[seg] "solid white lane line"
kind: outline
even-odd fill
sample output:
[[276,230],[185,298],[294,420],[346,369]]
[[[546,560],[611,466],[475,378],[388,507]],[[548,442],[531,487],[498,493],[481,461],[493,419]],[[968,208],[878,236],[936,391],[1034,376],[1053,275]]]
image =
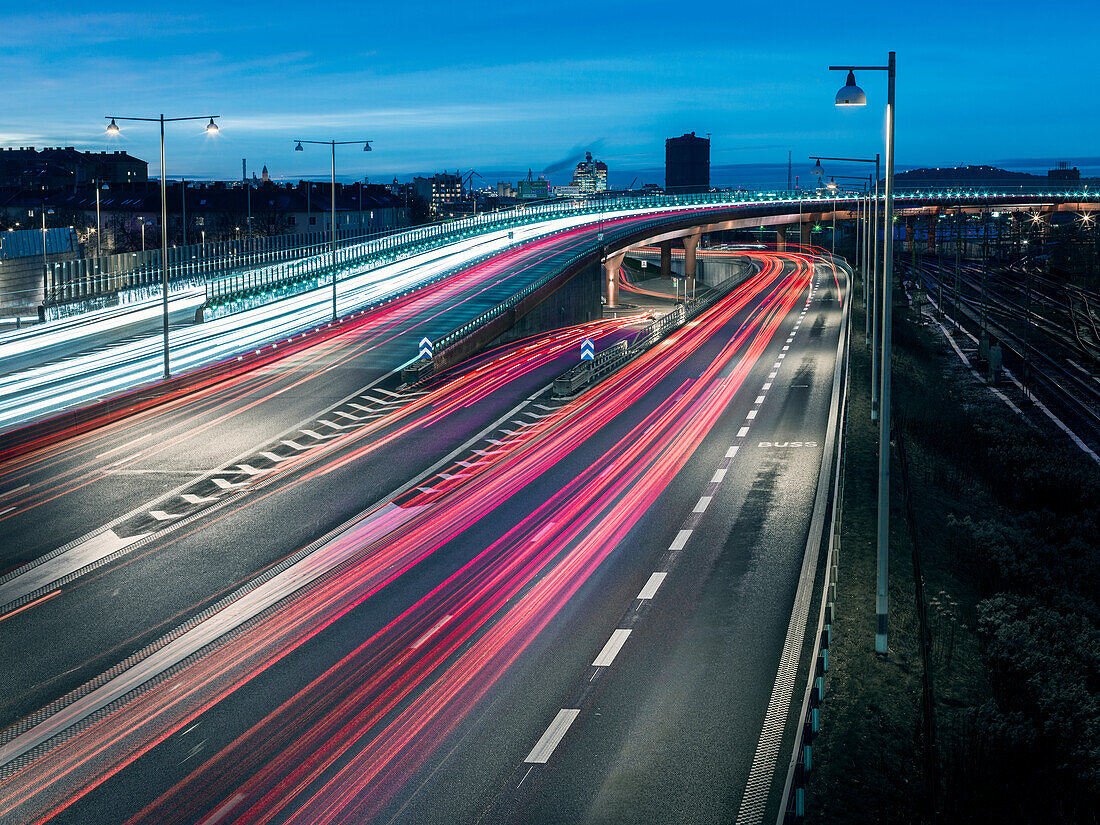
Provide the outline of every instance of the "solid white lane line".
[[674,551],[678,551],[683,549],[691,535],[692,531],[690,530],[680,530],[670,546],[670,550]]
[[739,448],[739,446],[732,446],[728,448],[725,457],[730,458],[734,458]]
[[702,496],[699,500],[693,510],[696,513],[704,513],[713,497],[710,496]]
[[606,667],[611,665],[631,633],[631,629],[616,629],[611,636],[592,664],[593,666]]
[[711,483],[720,483],[724,480],[727,470],[723,468],[719,468],[715,473],[712,478]]
[[0,585],[0,606],[6,605],[84,567],[112,554],[143,538],[145,534],[121,538],[112,530],[106,530],[69,550],[31,568]]
[[738,432],[737,437],[741,438],[746,436],[749,431],[749,426],[742,426]]
[[417,649],[443,626],[447,622],[452,618],[452,614],[448,614],[438,621],[415,642],[411,645],[411,649]]
[[667,575],[667,572],[654,572],[638,594],[637,599],[642,600],[651,600]]
[[580,709],[561,709],[525,760],[526,763],[545,764],[579,714]]

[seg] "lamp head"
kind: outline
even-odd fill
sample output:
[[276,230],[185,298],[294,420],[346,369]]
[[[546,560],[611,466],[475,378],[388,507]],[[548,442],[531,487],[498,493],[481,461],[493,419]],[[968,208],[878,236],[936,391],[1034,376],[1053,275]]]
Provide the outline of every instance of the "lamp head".
[[295,147],[295,151],[296,151],[300,152],[305,150],[304,149],[300,141],[298,141]]
[[839,107],[856,106],[865,106],[867,103],[866,95],[862,89],[855,84],[854,71],[849,70],[846,85],[837,92],[835,100],[835,105]]
[[820,159],[817,159],[815,166],[811,169],[812,174],[819,176],[823,176],[824,172]]
[[372,148],[369,141],[368,141],[366,142],[365,142],[363,151],[367,152],[372,151]]
[[825,187],[828,191],[833,192],[837,191],[838,186],[835,179],[831,179],[826,183]]
[[205,131],[209,134],[217,134],[219,131],[219,127],[215,122],[213,116],[209,119],[209,122],[205,128]]
[[117,124],[113,117],[110,122],[106,128],[106,132],[111,135],[117,135],[120,133],[120,129]]

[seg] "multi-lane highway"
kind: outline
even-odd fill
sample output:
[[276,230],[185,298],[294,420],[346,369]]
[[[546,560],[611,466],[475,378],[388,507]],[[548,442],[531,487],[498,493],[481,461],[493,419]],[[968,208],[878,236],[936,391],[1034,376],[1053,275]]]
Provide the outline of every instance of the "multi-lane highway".
[[647,320],[636,313],[549,333],[488,353],[410,390],[381,379],[412,357],[413,338],[453,327],[455,310],[523,270],[527,247],[446,282],[446,294],[417,293],[297,343],[291,353],[70,438],[63,438],[0,464],[0,516],[7,573],[0,580],[0,634],[9,653],[0,672],[0,820],[17,822],[668,821],[760,820],[777,802],[772,779],[787,726],[765,729],[764,718],[793,678],[779,673],[798,591],[813,585],[807,540],[843,341],[848,286],[843,271],[803,255],[754,253],[757,273],[705,313],[574,400],[552,398],[548,386],[591,337],[600,349],[636,333]]

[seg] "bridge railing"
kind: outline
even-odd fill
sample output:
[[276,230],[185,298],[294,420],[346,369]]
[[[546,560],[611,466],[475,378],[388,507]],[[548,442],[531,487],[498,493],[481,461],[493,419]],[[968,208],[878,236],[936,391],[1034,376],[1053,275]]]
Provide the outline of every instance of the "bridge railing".
[[[378,265],[488,231],[532,224],[553,218],[650,209],[795,203],[818,204],[855,201],[864,195],[852,192],[760,191],[738,190],[692,194],[598,197],[518,206],[444,222],[368,235],[342,230],[337,233],[337,271]],[[214,307],[232,302],[234,298],[268,295],[272,299],[327,283],[332,276],[331,237],[327,231],[171,247],[168,251],[168,275],[171,291],[204,287],[207,303]],[[73,303],[73,312],[94,306],[95,301],[127,294],[139,298],[158,289],[163,277],[159,249],[60,262],[46,268],[46,306],[59,308],[52,314],[67,314],[62,307]],[[1032,196],[1038,199],[1093,201],[1100,193],[1074,187],[955,187],[897,188],[895,198],[998,199]]]

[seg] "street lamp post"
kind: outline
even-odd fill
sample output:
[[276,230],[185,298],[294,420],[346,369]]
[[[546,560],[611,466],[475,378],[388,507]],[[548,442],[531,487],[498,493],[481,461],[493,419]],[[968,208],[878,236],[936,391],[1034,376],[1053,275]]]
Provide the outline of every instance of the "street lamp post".
[[46,215],[54,213],[54,209],[46,206],[44,202],[40,210],[42,222],[42,250],[43,272],[43,305],[47,301],[48,294],[49,268],[47,258],[47,236]]
[[821,160],[844,162],[874,164],[875,170],[873,212],[871,224],[873,228],[871,266],[871,272],[869,282],[865,270],[864,275],[865,282],[869,283],[867,310],[865,321],[865,333],[868,343],[871,347],[872,365],[871,420],[877,420],[878,415],[879,379],[879,351],[878,347],[879,331],[879,314],[876,300],[879,293],[877,282],[881,259],[878,240],[879,208],[878,182],[880,178],[880,156],[877,152],[874,158],[853,158],[814,156],[808,156],[817,162],[811,171],[816,175],[824,175]]
[[885,71],[887,75],[887,94],[885,152],[886,169],[884,199],[884,224],[885,228],[881,311],[882,315],[881,373],[880,384],[878,516],[877,533],[877,580],[875,650],[877,654],[886,655],[888,651],[888,557],[889,545],[891,381],[892,323],[893,221],[895,105],[895,52],[890,51],[887,66],[830,66],[829,71],[848,71],[847,82],[837,93],[835,102],[838,107],[866,106],[866,94],[855,83],[854,71]]
[[371,151],[371,141],[367,140],[345,141],[328,141],[296,140],[295,151],[304,151],[303,144],[327,145],[331,147],[331,223],[330,227],[331,239],[332,293],[332,316],[334,323],[337,319],[337,238],[336,231],[335,158],[336,145],[364,144],[363,152]]
[[[163,372],[165,380],[170,377],[168,307],[168,239],[167,200],[165,158],[165,123],[172,122],[203,120],[210,119],[205,128],[207,134],[218,134],[219,128],[214,120],[221,116],[211,115],[192,117],[167,118],[162,114],[157,118],[149,118],[104,116],[111,121],[106,128],[107,134],[116,135],[121,132],[116,120],[139,122],[154,122],[160,124],[161,223],[162,257],[161,261],[162,277],[163,356]],[[143,225],[143,243],[144,241],[144,222]]]

